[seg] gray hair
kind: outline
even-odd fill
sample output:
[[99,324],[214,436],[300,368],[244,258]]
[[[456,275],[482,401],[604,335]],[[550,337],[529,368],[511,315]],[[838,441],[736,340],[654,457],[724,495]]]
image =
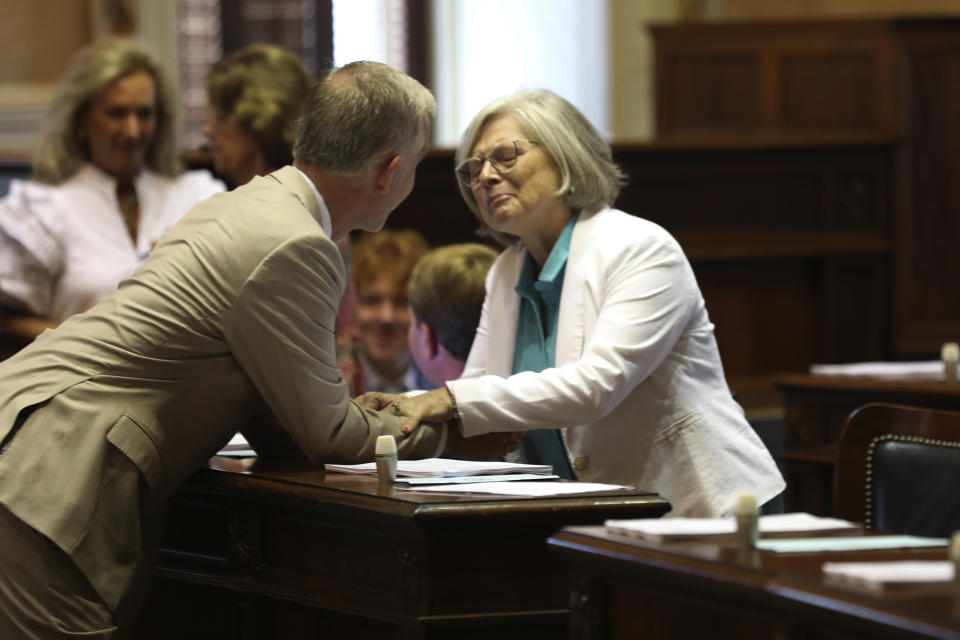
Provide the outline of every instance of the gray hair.
[[436,112],[436,103],[431,93],[416,80],[389,65],[375,62],[354,62],[332,71],[315,85],[308,96],[301,115],[294,151],[295,158],[328,172],[340,175],[359,175],[365,173],[383,153],[396,151],[414,141],[419,132],[425,115],[432,117]]
[[[569,207],[590,212],[612,206],[626,180],[626,176],[613,159],[610,145],[578,109],[564,98],[546,89],[520,91],[489,103],[473,118],[463,134],[455,155],[455,167],[469,157],[486,124],[501,116],[512,116],[525,136],[534,141],[554,160],[560,172],[561,182],[554,195],[562,198]],[[518,237],[491,229],[483,219],[471,189],[458,182],[461,194],[467,205],[481,222],[480,235],[491,236],[506,246],[520,243]]]
[[158,64],[141,44],[125,38],[109,38],[92,43],[80,50],[71,60],[54,96],[46,116],[40,143],[34,157],[33,168],[34,179],[49,184],[57,184],[70,178],[90,158],[83,132],[83,121],[94,98],[115,81],[139,71],[147,72],[154,81],[156,92],[156,126],[145,161],[147,167],[163,175],[177,176],[182,170],[176,143],[176,118],[170,86]]

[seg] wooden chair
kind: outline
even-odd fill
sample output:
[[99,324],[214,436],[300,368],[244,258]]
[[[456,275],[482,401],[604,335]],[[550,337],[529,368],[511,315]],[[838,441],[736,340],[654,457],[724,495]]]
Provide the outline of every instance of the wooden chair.
[[840,437],[837,455],[834,492],[836,517],[864,523],[865,528],[892,533],[946,537],[960,528],[960,413],[878,403],[858,407],[847,420]]

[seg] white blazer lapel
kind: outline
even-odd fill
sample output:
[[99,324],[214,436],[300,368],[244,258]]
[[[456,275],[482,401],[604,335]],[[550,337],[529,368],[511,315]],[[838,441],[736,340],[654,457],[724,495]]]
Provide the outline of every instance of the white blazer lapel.
[[489,326],[489,357],[487,372],[495,375],[508,376],[512,373],[519,309],[519,297],[514,290],[526,252],[511,248],[506,250],[502,259],[502,267],[497,279],[502,284],[490,291],[491,297],[488,305],[490,309],[495,310],[491,315],[496,321]]
[[587,279],[589,270],[587,260],[591,254],[589,246],[594,236],[595,215],[583,212],[577,222],[572,234],[568,259],[566,264],[560,305],[555,358],[555,366],[561,366],[578,360],[582,355],[585,331]]

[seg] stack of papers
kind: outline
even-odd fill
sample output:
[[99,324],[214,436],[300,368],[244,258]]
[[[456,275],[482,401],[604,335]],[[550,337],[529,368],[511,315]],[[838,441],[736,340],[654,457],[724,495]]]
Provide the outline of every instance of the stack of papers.
[[935,380],[944,378],[945,372],[943,362],[939,360],[932,361],[894,362],[866,362],[843,364],[815,364],[810,366],[810,372],[815,375],[832,375],[863,376],[894,380],[907,378]]
[[949,540],[942,538],[934,538],[905,535],[875,535],[871,536],[819,537],[792,538],[773,540],[760,540],[757,544],[757,549],[779,553],[806,553],[830,551],[845,551],[878,550],[945,546],[949,545]]
[[[620,520],[606,520],[605,525],[607,533],[652,541],[698,540],[729,537],[736,532],[736,519],[731,518],[683,518]],[[801,533],[814,533],[818,534],[852,532],[862,532],[862,525],[834,518],[819,517],[806,513],[791,513],[765,516],[759,517],[759,529],[762,536],[774,536],[795,535]]]
[[[529,474],[550,475],[553,471],[551,465],[540,465],[494,461],[476,461],[436,458],[418,460],[399,460],[397,464],[397,477],[447,477],[512,474]],[[326,464],[324,470],[331,472],[376,475],[376,464],[372,462],[352,465]]]
[[487,475],[427,477],[404,477],[395,479],[395,484],[419,487],[433,485],[493,483],[528,481],[558,480],[559,476],[551,474],[527,473],[508,473]]
[[[399,460],[397,466],[397,488],[407,490],[446,493],[473,493],[533,497],[541,497],[622,490],[627,486],[584,482],[549,482],[558,479],[550,465],[541,465],[492,461],[472,461],[437,458],[418,460]],[[325,469],[329,472],[376,475],[376,463],[364,463],[353,465],[326,464]]]
[[534,497],[547,497],[551,496],[601,492],[626,489],[626,486],[609,484],[585,482],[494,482],[478,484],[455,484],[436,486],[416,486],[406,487],[400,486],[400,488],[422,492],[453,493],[481,493],[499,495]]
[[221,456],[239,458],[256,457],[257,453],[250,446],[244,437],[240,433],[236,433],[228,443],[217,455]]
[[954,563],[948,560],[940,561],[904,561],[824,563],[823,572],[826,579],[835,584],[864,588],[876,591],[881,591],[910,588],[939,586],[954,580]]

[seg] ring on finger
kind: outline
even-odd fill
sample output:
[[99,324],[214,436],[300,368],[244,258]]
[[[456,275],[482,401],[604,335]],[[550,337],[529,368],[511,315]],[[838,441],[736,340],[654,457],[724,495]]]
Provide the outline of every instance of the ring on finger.
[[401,410],[397,402],[392,402],[391,405],[394,415],[399,416],[403,415],[402,414]]

